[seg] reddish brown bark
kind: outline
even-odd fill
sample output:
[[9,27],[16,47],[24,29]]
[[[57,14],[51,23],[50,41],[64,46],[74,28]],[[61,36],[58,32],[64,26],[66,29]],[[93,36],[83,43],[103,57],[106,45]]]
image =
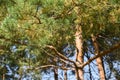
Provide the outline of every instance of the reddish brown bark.
[[[98,57],[96,60],[99,72],[100,78],[100,80],[105,80],[105,75],[103,66],[102,62],[101,57]],[[91,34],[93,43],[95,50],[95,54],[100,54],[100,52],[99,48],[98,43],[95,36],[93,34],[92,36]]]
[[[83,64],[83,44],[82,35],[82,31],[81,26],[77,25],[76,27],[77,31],[76,29],[75,40],[77,50],[77,54],[76,59],[78,63],[79,61],[79,65],[82,64]],[[77,68],[78,76],[77,75],[78,79],[76,80],[84,80],[83,74],[84,76],[83,71],[83,69],[79,68],[78,70]]]

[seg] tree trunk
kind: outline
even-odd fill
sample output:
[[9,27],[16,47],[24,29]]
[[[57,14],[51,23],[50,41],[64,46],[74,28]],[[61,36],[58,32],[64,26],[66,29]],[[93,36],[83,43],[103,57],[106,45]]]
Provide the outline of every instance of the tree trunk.
[[[75,40],[77,51],[76,61],[80,63],[78,64],[82,64],[83,62],[83,44],[82,35],[82,31],[81,26],[77,25],[76,26],[76,30],[77,28],[75,36]],[[84,76],[83,71],[83,69],[77,69],[78,75],[78,79],[76,80],[84,80],[83,74]]]
[[2,80],[5,80],[5,74],[2,75]]
[[[99,56],[96,60],[99,72],[100,76],[100,80],[105,80],[105,75],[103,66],[102,61],[100,57]],[[91,35],[93,43],[95,50],[95,54],[99,54],[100,53],[98,43],[95,36],[93,35]]]
[[[89,79],[92,80],[93,80],[92,77],[92,73],[90,64],[88,64],[89,70],[89,75],[90,75]],[[88,52],[86,56],[88,60],[90,59],[90,55],[88,55]]]
[[64,70],[64,80],[67,80],[67,70]]
[[54,68],[54,80],[58,80],[58,69],[56,68]]

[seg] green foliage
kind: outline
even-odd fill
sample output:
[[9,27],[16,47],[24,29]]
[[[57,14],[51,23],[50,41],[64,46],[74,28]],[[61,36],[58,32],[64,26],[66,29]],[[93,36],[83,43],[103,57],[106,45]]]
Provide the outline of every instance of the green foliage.
[[[120,39],[120,25],[119,27],[120,21],[120,8],[119,4],[120,4],[119,0],[111,0],[107,1],[93,0],[94,1],[86,0],[36,0],[0,0],[0,34],[0,56],[5,57],[7,61],[10,61],[6,64],[12,65],[15,64],[21,67],[22,65],[30,66],[30,65],[34,66],[38,65],[49,64],[49,60],[47,55],[45,53],[46,49],[45,48],[46,45],[54,45],[60,52],[62,47],[65,43],[70,43],[74,45],[74,39],[76,28],[75,29],[76,24],[80,24],[82,27],[83,31],[83,35],[84,41],[87,41],[91,39],[91,34],[99,35],[103,37],[106,37],[107,41],[105,42],[104,39],[98,39],[98,40],[101,45],[102,50],[107,49],[111,45],[106,43],[106,42],[110,41],[113,45],[114,40],[111,39],[116,38]],[[12,47],[10,46],[15,46],[17,47],[15,52],[12,52],[10,48]],[[26,57],[27,53],[28,54],[32,56],[30,58]],[[29,51],[28,53],[24,52],[27,48]],[[55,54],[52,51],[51,54]],[[102,47],[103,45],[104,47],[103,49]],[[7,55],[7,57],[4,56]],[[1,66],[0,69],[2,69]]]

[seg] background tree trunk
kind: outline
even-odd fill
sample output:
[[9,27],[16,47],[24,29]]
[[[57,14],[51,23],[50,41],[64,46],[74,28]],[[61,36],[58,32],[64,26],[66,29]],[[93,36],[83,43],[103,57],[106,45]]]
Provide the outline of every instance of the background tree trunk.
[[54,79],[57,80],[58,80],[58,69],[56,68],[54,68]]
[[64,70],[64,80],[67,80],[67,70]]
[[[99,72],[100,76],[100,80],[105,80],[105,74],[102,61],[100,57],[99,56],[96,60]],[[95,54],[99,54],[100,52],[99,53],[99,48],[98,43],[95,36],[93,35],[91,35],[93,43],[95,50]]]
[[[89,70],[89,75],[90,75],[89,79],[92,80],[92,75],[91,66],[92,65],[88,64]],[[88,55],[88,52],[86,56],[88,60],[90,59],[90,55]]]
[[2,75],[2,80],[5,80],[5,74]]

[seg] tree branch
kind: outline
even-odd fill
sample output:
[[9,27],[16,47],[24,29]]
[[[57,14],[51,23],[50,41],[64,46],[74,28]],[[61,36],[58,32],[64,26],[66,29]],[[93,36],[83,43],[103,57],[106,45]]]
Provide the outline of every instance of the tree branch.
[[[54,50],[57,55],[61,58],[72,63],[77,67],[78,67],[77,63],[76,63],[73,61],[69,59],[57,51],[55,47],[48,45],[46,47],[51,49]],[[80,66],[79,65],[79,67],[80,67]]]
[[74,70],[74,68],[68,68],[59,66],[51,65],[42,65],[44,66],[40,66],[35,68],[30,68],[26,70],[37,70],[47,68],[53,67],[54,68],[59,68],[65,70]]
[[12,43],[23,45],[28,45],[26,43],[22,41],[12,40],[8,38],[3,37],[5,36],[0,36],[0,39],[3,39],[5,41],[14,42]]
[[114,46],[107,50],[103,51],[99,54],[98,54],[95,56],[91,58],[86,62],[83,64],[82,63],[82,68],[94,60],[99,57],[101,57],[107,54],[108,54],[113,51],[119,48],[120,48],[120,41],[119,43],[114,45]]
[[[65,59],[58,58],[57,60],[52,60],[55,62],[57,62],[59,60],[66,64],[71,65],[73,68],[74,66],[67,61],[63,60]],[[49,56],[53,58],[53,59],[57,57],[53,55],[44,50],[45,53]]]

